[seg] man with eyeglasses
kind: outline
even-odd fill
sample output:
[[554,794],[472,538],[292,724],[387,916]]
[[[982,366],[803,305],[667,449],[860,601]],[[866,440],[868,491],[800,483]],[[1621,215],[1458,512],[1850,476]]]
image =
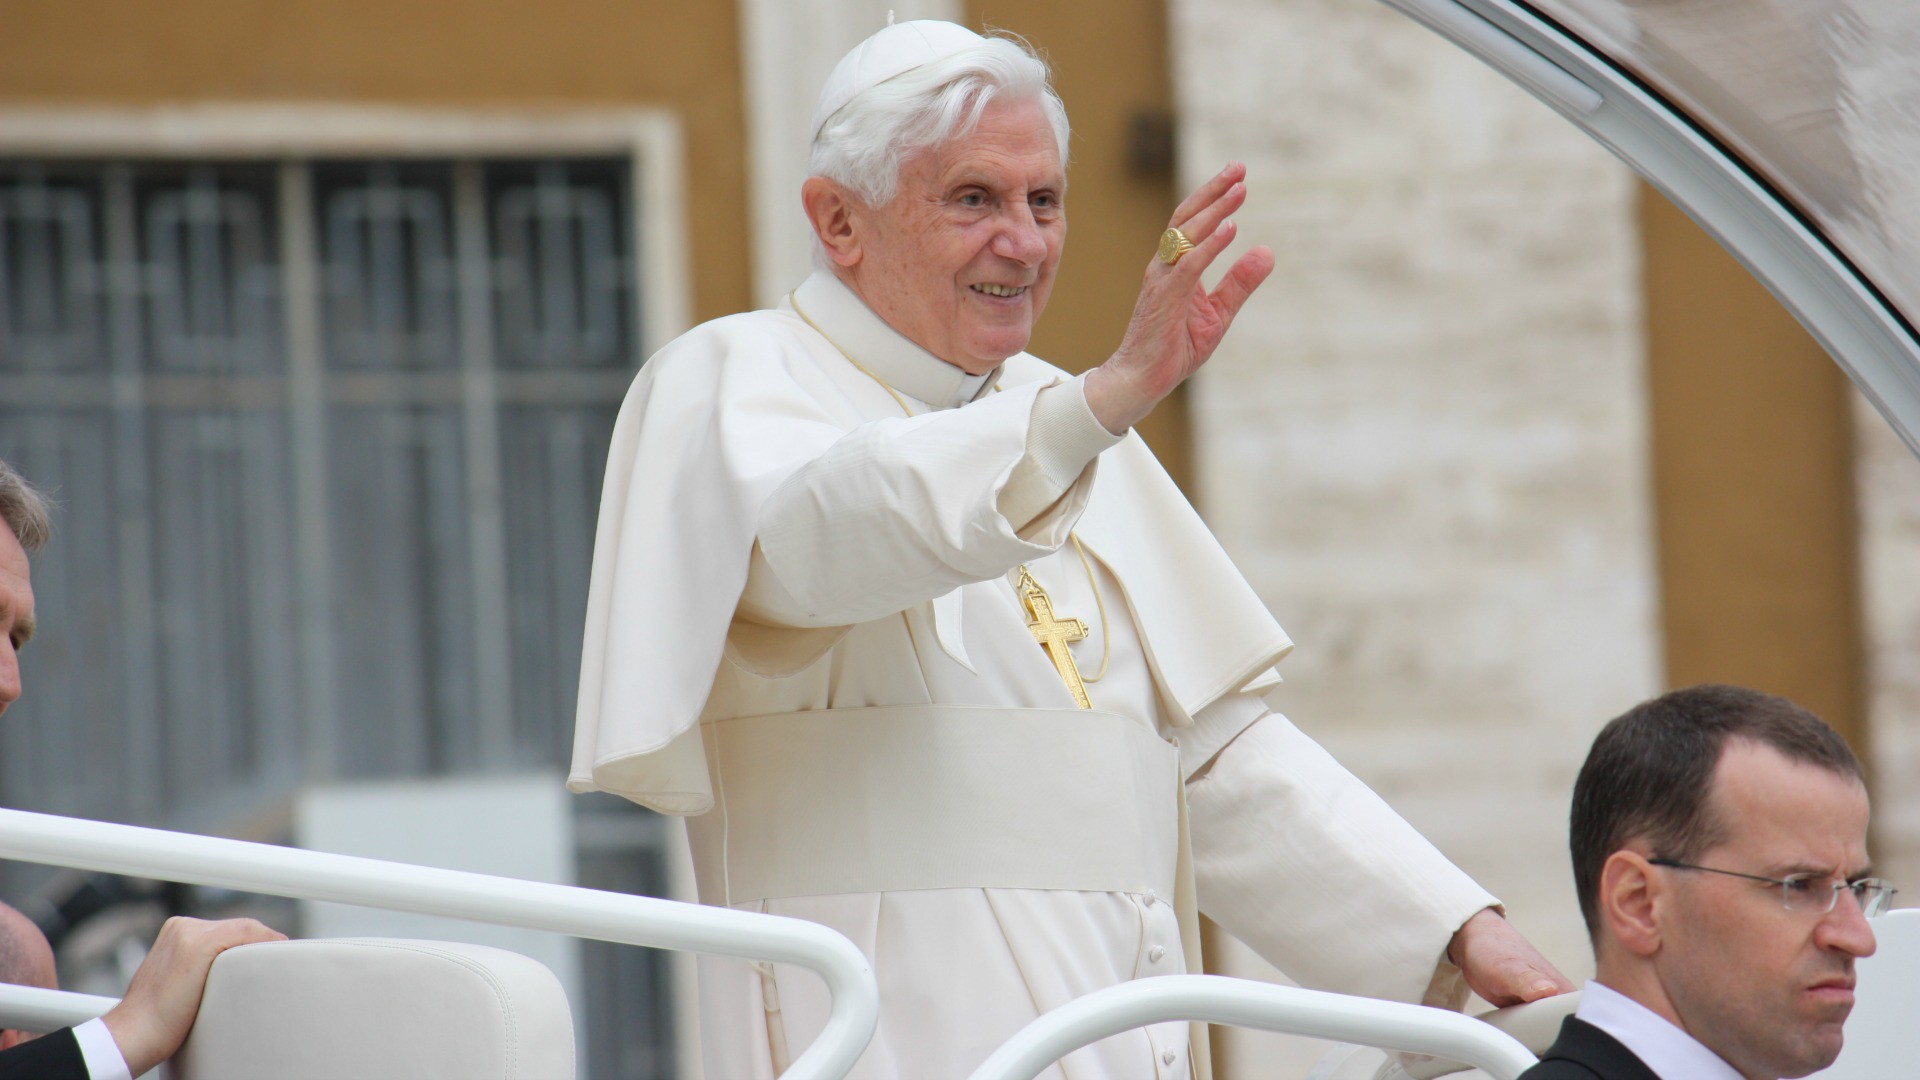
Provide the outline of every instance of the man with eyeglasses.
[[[125,997],[105,1016],[28,1041],[0,1041],[0,1080],[134,1080],[177,1052],[195,1022],[210,967],[221,951],[240,945],[285,938],[252,918],[210,921],[175,916],[167,920],[133,977]],[[18,652],[35,634],[36,621],[28,552],[47,542],[52,532],[45,501],[6,461],[0,459],[0,714],[4,714],[22,692]]]
[[1640,705],[1606,725],[1594,743],[1573,790],[1570,841],[1576,886],[1596,955],[1597,974],[1546,1056],[1521,1080],[1773,1080],[1804,1076],[1834,1062],[1842,1047],[1842,1025],[1853,1006],[1854,962],[1876,948],[1869,920],[1886,909],[1894,889],[1871,873],[1866,846],[1869,806],[1860,765],[1843,739],[1818,717],[1784,699],[1737,687],[1711,685],[1679,690]]

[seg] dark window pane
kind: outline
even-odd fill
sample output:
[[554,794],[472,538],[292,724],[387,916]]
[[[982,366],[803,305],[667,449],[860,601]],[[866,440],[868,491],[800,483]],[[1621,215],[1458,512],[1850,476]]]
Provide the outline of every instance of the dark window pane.
[[495,289],[495,318],[499,363],[508,368],[616,368],[628,364],[631,311],[626,164],[619,162],[544,162],[491,163],[487,170],[488,205]]
[[475,715],[472,585],[468,542],[465,455],[457,410],[450,408],[338,408],[329,412],[334,648],[339,765],[348,776],[422,775],[483,766],[470,725]]
[[278,371],[283,353],[278,271],[277,202],[271,165],[206,165],[144,169],[136,190],[141,267],[148,303],[149,366],[155,371],[247,374]]
[[102,261],[101,194],[96,173],[51,170],[35,165],[0,165],[0,370],[79,372],[102,368],[105,364]]
[[351,369],[453,368],[457,361],[456,281],[451,204],[450,167],[443,164],[335,162],[314,167],[316,236],[322,267],[322,298],[328,367]]
[[516,737],[540,761],[562,764],[569,760],[588,581],[601,484],[616,409],[608,405],[588,407],[548,406],[507,408],[502,411],[502,477],[507,535]]

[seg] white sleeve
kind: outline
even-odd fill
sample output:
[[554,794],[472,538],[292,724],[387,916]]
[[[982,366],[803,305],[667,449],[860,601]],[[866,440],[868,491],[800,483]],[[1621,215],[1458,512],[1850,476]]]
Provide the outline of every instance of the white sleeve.
[[893,614],[973,581],[987,580],[1059,548],[1087,503],[1098,453],[1119,441],[1094,420],[1078,379],[1039,387],[1021,387],[957,409],[861,425],[788,477],[764,502],[740,613],[752,621],[787,627],[840,627]]
[[1188,786],[1194,867],[1201,911],[1305,987],[1411,1002],[1452,995],[1454,970],[1443,957],[1453,934],[1476,912],[1499,902],[1457,868],[1377,795],[1281,715],[1268,713],[1234,736]]
[[1039,390],[1031,415],[1024,456],[1017,464],[998,500],[1000,511],[1019,533],[1028,531],[1028,527],[1082,478],[1099,453],[1119,443],[1125,436],[1109,433],[1093,414],[1085,394],[1085,375]]
[[103,1019],[95,1018],[73,1028],[73,1034],[79,1046],[90,1080],[133,1080],[129,1067],[126,1062]]

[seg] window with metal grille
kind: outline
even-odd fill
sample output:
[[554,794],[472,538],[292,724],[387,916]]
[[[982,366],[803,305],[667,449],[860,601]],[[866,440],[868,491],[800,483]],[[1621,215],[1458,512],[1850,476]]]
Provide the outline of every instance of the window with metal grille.
[[[643,319],[631,157],[500,158],[239,160],[0,158],[0,453],[59,502],[57,542],[33,560],[42,634],[22,656],[27,693],[6,719],[0,801],[14,807],[223,833],[258,831],[303,781],[562,767],[570,744],[581,627],[601,477],[616,408],[640,361]],[[588,949],[598,1004],[627,1014],[592,1040],[601,1075],[671,1075],[664,965],[654,955]],[[659,828],[631,819],[620,840],[581,852],[584,883],[661,892]]]
[[12,804],[153,821],[188,800],[271,776],[415,775],[561,762],[568,741],[587,562],[610,421],[638,360],[625,161],[618,160],[0,164],[0,453],[55,491],[67,540],[35,564],[42,605],[67,614],[29,656],[31,688],[20,725],[50,745],[4,756],[0,779]]

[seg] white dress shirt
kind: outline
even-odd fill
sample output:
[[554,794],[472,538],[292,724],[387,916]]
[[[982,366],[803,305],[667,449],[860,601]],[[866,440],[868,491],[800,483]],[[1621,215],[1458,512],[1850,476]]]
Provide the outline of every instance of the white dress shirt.
[[72,1030],[91,1080],[132,1080],[131,1072],[103,1019],[95,1018],[77,1026]]
[[1640,1003],[1596,981],[1588,981],[1575,1016],[1614,1037],[1662,1080],[1745,1080],[1731,1065],[1677,1026]]

